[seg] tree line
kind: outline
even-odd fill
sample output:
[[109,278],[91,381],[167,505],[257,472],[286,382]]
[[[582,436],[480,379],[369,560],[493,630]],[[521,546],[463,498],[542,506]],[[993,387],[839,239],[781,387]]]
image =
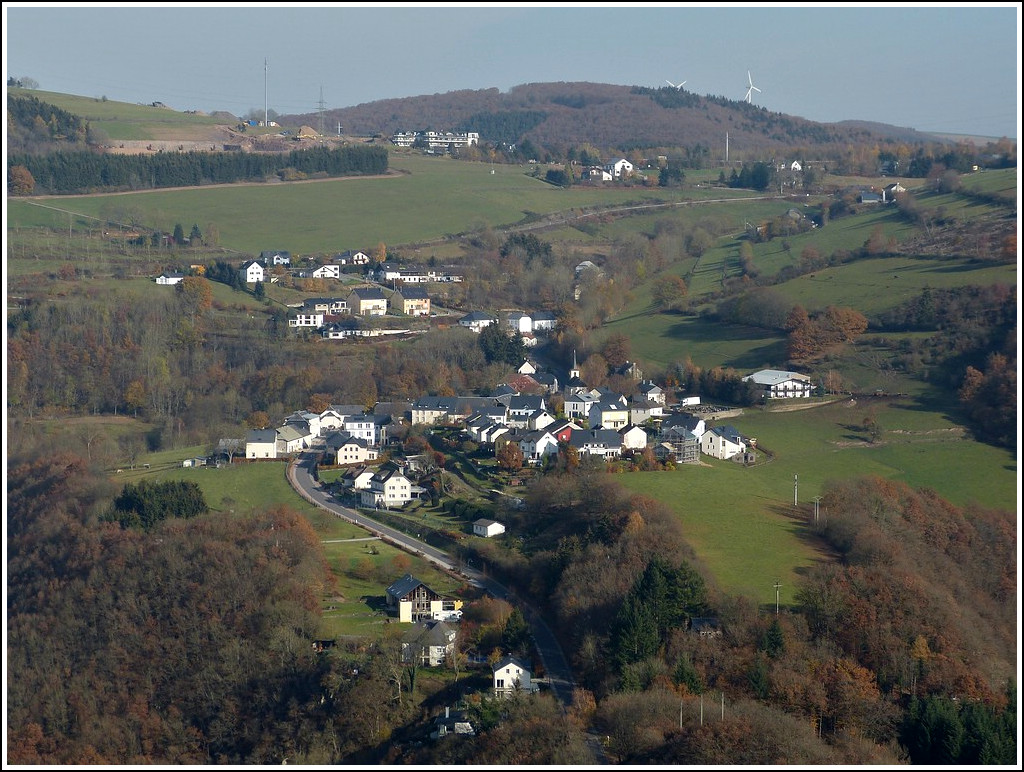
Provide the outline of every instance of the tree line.
[[306,175],[334,176],[380,174],[388,170],[388,155],[386,147],[350,146],[338,148],[318,148],[292,151],[286,154],[266,154],[235,152],[177,152],[137,155],[63,150],[42,155],[28,154],[10,154],[9,165],[26,169],[35,183],[35,193],[51,194],[144,189],[254,181],[291,169]]

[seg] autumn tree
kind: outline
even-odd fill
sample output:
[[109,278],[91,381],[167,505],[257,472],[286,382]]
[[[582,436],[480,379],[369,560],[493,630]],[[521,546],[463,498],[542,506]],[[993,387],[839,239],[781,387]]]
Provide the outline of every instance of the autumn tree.
[[270,419],[266,412],[262,411],[254,411],[247,416],[245,420],[246,425],[251,429],[257,430],[267,428],[270,423]]
[[505,442],[499,449],[496,454],[497,463],[500,469],[513,473],[518,471],[522,468],[524,459],[523,454],[517,443],[513,442]]
[[35,180],[32,174],[25,166],[19,165],[9,166],[8,175],[8,189],[11,196],[27,196],[32,195],[35,187]]

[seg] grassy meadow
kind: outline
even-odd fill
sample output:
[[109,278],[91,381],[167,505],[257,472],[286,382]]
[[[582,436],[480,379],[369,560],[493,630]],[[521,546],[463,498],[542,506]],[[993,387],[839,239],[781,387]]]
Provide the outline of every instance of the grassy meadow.
[[[780,602],[791,603],[799,576],[817,561],[829,558],[805,527],[813,517],[813,499],[828,481],[863,475],[898,480],[916,488],[930,488],[955,505],[1015,509],[1017,465],[1013,453],[969,440],[957,425],[937,411],[927,411],[911,400],[842,400],[826,406],[788,412],[752,410],[727,422],[775,454],[774,461],[749,467],[711,459],[701,466],[684,465],[675,471],[626,474],[617,478],[629,489],[662,501],[678,514],[687,538],[720,589],[731,594],[743,594],[765,605],[774,601],[774,581],[781,580]],[[884,430],[879,442],[871,444],[860,424],[870,411]],[[794,507],[794,475],[796,479],[798,506]],[[819,518],[838,515],[819,510]]]

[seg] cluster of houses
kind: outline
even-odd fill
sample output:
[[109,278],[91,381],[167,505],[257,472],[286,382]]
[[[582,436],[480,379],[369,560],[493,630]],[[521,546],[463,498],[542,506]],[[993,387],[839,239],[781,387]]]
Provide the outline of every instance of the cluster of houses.
[[[463,601],[444,597],[411,574],[405,574],[385,590],[386,606],[400,621],[414,625],[401,638],[402,661],[425,666],[442,666],[454,654],[457,632],[452,625],[461,619]],[[515,657],[507,656],[492,665],[492,688],[495,696],[507,695],[516,690],[530,692],[538,690],[527,665]]]
[[905,192],[907,189],[898,182],[887,184],[880,192],[872,188],[865,188],[861,189],[858,196],[860,203],[886,203],[890,204],[895,202],[898,194]]
[[[362,405],[332,405],[320,413],[298,411],[288,416],[279,427],[250,430],[245,440],[245,458],[252,461],[286,458],[309,448],[321,450],[325,464],[348,467],[339,482],[365,508],[398,508],[431,492],[415,482],[431,466],[417,457],[375,465],[388,441],[388,429],[396,415],[414,425],[460,427],[467,438],[498,455],[510,442],[516,446],[525,465],[540,466],[566,445],[580,456],[591,456],[610,461],[650,448],[656,460],[699,464],[702,454],[717,459],[750,463],[755,459],[753,444],[730,425],[711,425],[697,412],[685,409],[699,406],[699,397],[689,397],[669,407],[664,390],[652,381],[644,380],[633,362],[620,369],[637,377],[634,393],[627,396],[602,387],[587,387],[574,360],[568,383],[563,386],[553,374],[540,371],[527,359],[512,378],[489,396],[423,396],[404,407],[385,402],[369,411]],[[813,383],[808,376],[788,371],[761,370],[744,378],[757,384],[766,399],[807,398],[813,394]],[[496,524],[481,524],[481,536],[494,536]],[[563,405],[558,414],[549,404],[554,395],[561,395]]]

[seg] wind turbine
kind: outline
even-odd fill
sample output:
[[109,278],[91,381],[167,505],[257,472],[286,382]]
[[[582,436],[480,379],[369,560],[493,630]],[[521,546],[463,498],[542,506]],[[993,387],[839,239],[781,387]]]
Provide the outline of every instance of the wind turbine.
[[678,90],[681,90],[684,85],[685,85],[687,81],[683,80],[680,84],[676,84],[666,79],[666,81],[669,85]]
[[761,93],[760,89],[753,85],[750,71],[748,69],[748,81],[749,85],[748,89],[746,93],[745,100],[747,103],[751,103],[752,91],[758,91],[756,92]]

